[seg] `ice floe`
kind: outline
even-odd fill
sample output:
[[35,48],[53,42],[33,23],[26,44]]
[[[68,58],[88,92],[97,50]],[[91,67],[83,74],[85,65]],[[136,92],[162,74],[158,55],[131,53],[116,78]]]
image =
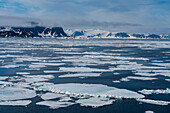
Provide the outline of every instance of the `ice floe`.
[[65,94],[69,95],[84,96],[88,96],[101,97],[105,97],[122,98],[143,98],[146,96],[137,93],[137,92],[132,91],[125,89],[119,89],[114,87],[110,87],[105,85],[99,84],[87,84],[71,83],[66,83],[68,84],[63,84],[47,85],[43,85],[38,87],[37,85],[36,89],[39,90],[50,91],[52,92]]
[[32,65],[40,65],[45,67],[46,66],[60,66],[66,64],[64,63],[32,63]]
[[170,63],[151,63],[154,65],[167,67],[170,67]]
[[26,82],[32,83],[35,82],[48,81],[50,80],[48,79],[52,79],[55,77],[52,75],[23,75],[24,77],[20,79],[27,81]]
[[153,111],[147,110],[149,111],[145,111],[145,113],[154,113],[154,111]]
[[125,78],[120,79],[122,80],[120,81],[130,81],[130,79],[139,80],[156,80],[157,78],[150,77],[146,77],[134,76],[129,76]]
[[149,90],[145,89],[138,91],[139,92],[143,94],[149,95],[152,94],[169,94],[170,93],[170,89],[168,88],[164,89],[166,90],[161,89],[153,90],[154,89]]
[[72,101],[74,100],[69,97],[60,97],[62,98],[58,101],[61,102],[65,102]]
[[112,99],[112,100],[107,99],[109,98],[99,98],[91,97],[93,98],[85,99],[80,99],[75,102],[78,103],[82,106],[86,106],[95,107],[99,107],[112,104],[113,101],[116,101]]
[[16,72],[16,74],[21,75],[27,75],[31,73],[27,72]]
[[0,81],[0,84],[3,85],[12,85],[13,83],[12,82],[4,81]]
[[92,68],[84,67],[60,67],[60,71],[69,72],[108,72],[111,70],[103,69]]
[[159,105],[166,105],[170,104],[170,102],[166,101],[158,100],[144,99],[137,99],[137,101],[146,103],[150,104]]
[[[155,73],[149,73],[145,72],[141,73],[137,72],[139,73],[135,73],[135,75],[146,76],[157,76],[159,74]],[[144,70],[143,69],[143,71],[144,71]]]
[[69,102],[65,102],[53,101],[44,101],[36,103],[38,105],[42,105],[50,107],[50,109],[56,109],[64,107],[67,107],[72,105],[76,103]]
[[54,71],[47,70],[42,72],[46,73],[60,73],[62,71],[55,71]]
[[0,105],[7,106],[25,106],[29,105],[32,101],[28,100],[20,100],[16,101],[0,101]]
[[24,77],[31,78],[39,78],[52,79],[54,78],[54,75],[23,75]]
[[40,97],[44,100],[48,100],[58,98],[65,97],[67,95],[59,94],[51,93],[48,93],[44,94]]
[[0,76],[0,80],[6,80],[8,77],[3,76],[5,77]]
[[0,68],[17,68],[21,66],[22,65],[7,65],[3,66],[0,66]]
[[0,100],[4,100],[5,101],[10,100],[14,100],[25,99],[32,98],[36,96],[36,92],[32,90],[27,89],[18,87],[3,87],[5,88],[0,88]]
[[164,79],[169,82],[170,82],[170,79]]
[[60,78],[73,77],[99,77],[100,75],[100,73],[78,73],[74,74],[69,74],[57,76]]
[[116,80],[111,82],[115,83],[120,83],[120,81]]

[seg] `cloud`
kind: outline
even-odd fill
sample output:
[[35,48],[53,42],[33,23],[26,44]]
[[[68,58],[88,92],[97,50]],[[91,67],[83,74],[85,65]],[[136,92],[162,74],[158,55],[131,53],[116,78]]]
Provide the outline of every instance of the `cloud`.
[[104,21],[98,22],[100,21],[95,21],[91,20],[93,21],[85,20],[76,20],[72,21],[68,21],[63,24],[64,26],[69,27],[110,27],[108,28],[113,27],[120,27],[129,26],[133,26],[137,27],[138,26],[142,26],[139,24],[132,23],[128,23],[114,22],[110,22]]
[[[163,29],[170,27],[170,4],[169,0],[163,0],[165,1],[159,0],[0,0],[0,15],[7,15],[19,17],[24,17],[21,19],[6,19],[9,20],[8,24],[18,20],[24,24],[31,24],[27,21],[34,21],[42,25],[46,25],[53,26],[58,25],[68,27],[72,26],[73,27],[79,27],[77,26],[86,27],[97,27],[113,29],[121,30],[123,29],[127,31],[131,30],[132,31],[136,31],[137,29],[147,31],[143,29],[146,29],[152,32],[156,27]],[[0,23],[3,23],[2,20]],[[28,19],[33,18],[35,19]],[[23,21],[26,20],[27,22]]]
[[26,17],[12,16],[0,15],[0,26],[29,26],[38,25],[40,20],[38,19]]

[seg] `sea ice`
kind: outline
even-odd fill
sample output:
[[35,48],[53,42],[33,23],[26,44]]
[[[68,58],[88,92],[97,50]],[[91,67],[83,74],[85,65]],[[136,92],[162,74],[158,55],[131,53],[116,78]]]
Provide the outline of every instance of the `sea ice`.
[[17,68],[21,66],[19,65],[6,65],[4,66],[0,66],[2,68]]
[[139,92],[146,95],[155,94],[169,94],[170,93],[170,89],[168,88],[165,89],[167,90],[156,89],[158,90],[152,90],[154,89],[149,90],[145,89],[138,91]]
[[120,83],[120,81],[116,80],[111,82],[115,83]]
[[29,100],[20,100],[16,101],[3,101],[1,102],[0,100],[0,105],[9,106],[26,106],[30,104],[32,102]]
[[62,98],[58,101],[61,102],[65,102],[72,101],[74,100],[69,97],[60,97]]
[[145,111],[145,113],[154,113],[154,111]]
[[36,65],[49,66],[60,66],[66,64],[64,63],[32,63],[32,65]]
[[44,94],[40,97],[44,100],[48,100],[58,98],[65,97],[67,95],[59,94],[51,93],[48,93]]
[[92,68],[84,67],[60,67],[60,71],[71,72],[108,72],[111,70],[101,69]]
[[[145,77],[133,76],[129,76],[125,78],[122,78],[121,80],[125,79],[123,80],[125,81],[129,81],[128,80],[129,79],[142,80],[156,80],[158,78],[149,77]],[[126,79],[127,79],[127,80],[126,80]]]
[[21,75],[27,75],[31,73],[27,72],[16,72],[16,74]]
[[70,95],[83,96],[88,96],[101,97],[105,97],[122,98],[143,98],[146,96],[136,93],[136,92],[124,89],[119,89],[114,87],[110,87],[105,85],[99,84],[87,84],[71,83],[66,83],[68,84],[63,84],[47,85],[37,86],[37,90],[51,91],[52,92],[66,94]]
[[51,109],[56,109],[64,107],[67,107],[72,105],[75,103],[69,102],[65,102],[51,101],[41,101],[43,102],[39,102],[35,104],[40,105],[49,106],[50,108]]
[[3,76],[5,77],[0,77],[0,80],[5,80],[9,77],[7,77]]
[[5,100],[3,101],[12,100],[25,99],[32,98],[36,96],[36,92],[32,90],[22,88],[16,87],[3,87],[5,88],[0,88],[0,100]]
[[56,71],[47,70],[42,72],[46,73],[60,73],[62,71],[57,71]]
[[55,77],[52,75],[22,75],[28,78],[40,78],[49,79],[53,79]]
[[170,104],[170,102],[166,101],[157,100],[143,99],[137,99],[137,101],[151,104],[160,105],[166,105]]
[[170,82],[170,79],[164,79],[169,82]]
[[100,75],[100,73],[78,73],[74,74],[69,74],[57,76],[60,78],[73,77],[99,77]]
[[82,106],[86,106],[95,107],[99,107],[112,104],[113,101],[116,101],[114,100],[110,100],[107,98],[99,98],[91,97],[93,98],[85,99],[80,99],[75,102],[78,103]]
[[[145,70],[140,70],[142,71],[144,72],[139,73],[140,72],[135,73],[135,75],[146,76],[155,76],[159,74],[156,73],[147,73],[147,71],[151,72],[151,70],[146,70],[146,73],[145,71],[144,73]],[[139,70],[138,69],[138,71],[139,71]]]
[[12,82],[4,81],[0,81],[0,84],[5,85],[12,85]]

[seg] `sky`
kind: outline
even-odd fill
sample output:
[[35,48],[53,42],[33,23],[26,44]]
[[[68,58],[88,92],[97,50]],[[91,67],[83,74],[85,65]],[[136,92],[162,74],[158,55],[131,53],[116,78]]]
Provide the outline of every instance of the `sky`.
[[64,29],[70,28],[91,29],[101,29],[116,32],[142,33],[153,33],[166,34],[170,34],[170,0],[0,0],[0,26],[33,26],[37,25],[50,26],[60,26],[66,28]]

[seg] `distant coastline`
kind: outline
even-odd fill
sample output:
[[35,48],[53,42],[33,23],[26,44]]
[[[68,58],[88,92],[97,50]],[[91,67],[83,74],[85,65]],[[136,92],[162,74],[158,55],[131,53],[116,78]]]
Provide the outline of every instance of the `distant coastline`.
[[34,27],[0,27],[0,38],[16,37],[25,38],[49,38],[66,39],[93,39],[97,38],[110,39],[170,39],[170,35],[165,35],[149,34],[145,34],[137,33],[131,34],[123,32],[115,32],[115,33],[107,31],[99,30],[87,29],[89,30],[81,30],[77,29],[73,30],[63,30],[63,28],[61,27],[50,27],[36,26]]

